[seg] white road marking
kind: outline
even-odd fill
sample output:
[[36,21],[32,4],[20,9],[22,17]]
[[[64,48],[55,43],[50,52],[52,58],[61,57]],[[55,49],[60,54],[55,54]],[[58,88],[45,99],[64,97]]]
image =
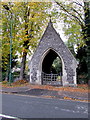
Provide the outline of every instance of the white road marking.
[[88,104],[87,106],[83,105],[84,106],[77,105],[76,108],[78,111],[82,111],[83,113],[87,113],[88,115]]
[[82,113],[87,114],[89,113],[86,111],[80,112],[82,111],[75,110],[77,111],[73,110],[65,109],[60,109],[63,111],[76,113],[81,113],[84,114]]
[[0,117],[11,118],[11,119],[15,119],[20,120],[16,117],[15,117],[7,115],[0,114]]

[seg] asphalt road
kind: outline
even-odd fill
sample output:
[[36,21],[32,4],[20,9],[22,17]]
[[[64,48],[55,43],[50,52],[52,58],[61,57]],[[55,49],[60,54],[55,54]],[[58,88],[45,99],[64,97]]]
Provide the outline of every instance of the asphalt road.
[[71,101],[56,99],[44,98],[34,97],[26,96],[16,95],[6,94],[2,94],[2,116],[7,117],[7,119],[10,115],[11,117],[24,118],[88,118],[88,103],[83,102]]

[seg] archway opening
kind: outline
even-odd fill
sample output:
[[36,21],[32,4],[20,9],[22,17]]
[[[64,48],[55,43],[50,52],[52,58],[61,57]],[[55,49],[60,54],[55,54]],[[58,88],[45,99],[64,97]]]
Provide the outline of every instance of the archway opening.
[[61,59],[58,55],[54,50],[50,49],[47,53],[45,57],[44,58],[43,62],[42,63],[42,84],[46,84],[57,85],[61,85],[62,83],[62,63]]

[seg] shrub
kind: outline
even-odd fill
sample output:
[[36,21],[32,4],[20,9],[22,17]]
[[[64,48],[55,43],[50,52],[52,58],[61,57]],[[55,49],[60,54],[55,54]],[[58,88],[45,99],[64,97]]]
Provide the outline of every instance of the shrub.
[[80,74],[82,75],[78,75],[78,83],[80,84],[84,84],[88,83],[87,74]]
[[8,81],[2,81],[2,84],[8,84]]
[[12,84],[18,85],[27,83],[27,81],[25,80],[18,80]]

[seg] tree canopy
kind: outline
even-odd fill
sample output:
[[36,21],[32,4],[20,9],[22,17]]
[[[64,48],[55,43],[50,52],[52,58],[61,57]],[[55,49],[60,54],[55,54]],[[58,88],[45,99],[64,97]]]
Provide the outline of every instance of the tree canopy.
[[[1,37],[2,35],[2,56],[3,54],[2,61],[2,67],[5,72],[8,70],[9,61],[10,49],[10,31],[11,19],[12,21],[12,61],[17,61],[17,56],[21,58],[21,62],[20,79],[23,79],[25,74],[26,60],[28,53],[30,56],[35,49],[44,31],[48,21],[49,15],[51,16],[51,19],[55,20],[55,18],[58,22],[63,21],[64,23],[63,29],[65,33],[66,36],[68,36],[67,46],[68,44],[68,46],[71,50],[74,55],[75,55],[75,50],[74,52],[75,46],[76,44],[77,48],[77,54],[80,54],[78,58],[81,66],[82,66],[81,62],[84,61],[87,67],[88,76],[88,80],[90,80],[90,1],[88,0],[84,0],[80,1],[76,0],[69,1],[71,0],[54,0],[54,2],[6,2],[8,3],[1,2],[1,8],[2,12],[0,13],[2,17],[2,21],[1,23],[2,27],[1,31],[2,31]],[[6,5],[8,6],[10,10],[6,10],[3,6]],[[82,53],[84,49],[85,51],[85,57],[83,53],[81,56],[81,51]],[[12,64],[14,65],[13,67],[17,65],[18,64]],[[12,13],[12,18],[11,15],[11,11]],[[82,60],[80,60],[81,58],[82,56]]]
[[[21,66],[21,70],[20,79],[23,79],[24,75],[25,68],[26,62],[26,57],[28,53],[30,55],[32,52],[36,47],[39,39],[40,39],[42,32],[44,29],[48,20],[47,17],[48,19],[47,9],[51,6],[50,3],[38,2],[10,2],[6,3],[2,2],[2,36],[2,48],[3,60],[4,62],[2,67],[6,67],[7,70],[7,65],[9,62],[9,60],[7,56],[9,55],[10,45],[10,32],[11,20],[12,19],[12,52],[12,56],[18,55],[19,54],[22,59]],[[10,10],[6,10],[3,6],[6,5],[8,6]],[[12,18],[11,18],[11,14],[10,11],[12,11]]]
[[[60,12],[59,16],[62,17],[63,20],[65,24],[64,29],[66,35],[68,35],[68,41],[67,45],[72,48],[72,52],[75,45],[77,46],[77,53],[79,57],[78,56],[79,61],[79,65],[81,65],[80,69],[82,68],[83,64],[82,64],[83,62],[85,67],[86,66],[85,68],[84,66],[83,72],[85,72],[84,70],[87,69],[86,71],[87,71],[88,76],[88,80],[90,80],[90,51],[89,53],[90,49],[90,31],[89,33],[90,29],[90,2],[89,0],[85,1],[87,0],[78,1],[74,0],[70,1],[69,0],[65,1],[61,1],[55,0],[55,2],[59,7],[60,11],[63,11],[61,12]],[[85,50],[85,54],[81,53],[83,54],[83,57],[80,53],[83,52],[83,48]],[[79,59],[81,58],[82,56],[82,60]],[[79,56],[81,55],[81,57]]]

